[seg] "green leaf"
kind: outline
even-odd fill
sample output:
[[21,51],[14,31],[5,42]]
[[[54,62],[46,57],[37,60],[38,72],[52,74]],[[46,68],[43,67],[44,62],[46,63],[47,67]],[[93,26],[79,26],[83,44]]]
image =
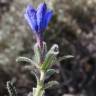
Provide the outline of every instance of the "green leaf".
[[56,87],[60,84],[59,83],[58,81],[50,81],[46,84],[45,85],[44,89],[47,89],[52,87]]
[[10,81],[7,82],[7,87],[9,95],[12,96],[17,96],[16,90],[12,82]]
[[44,62],[41,67],[43,71],[44,69],[46,71],[49,67],[55,63],[56,59],[57,58],[53,55],[51,54],[46,57]]
[[36,64],[37,63],[32,60],[26,57],[18,57],[16,60],[16,62],[26,62],[30,64],[31,64],[31,69],[33,67],[34,68],[35,67],[39,69],[39,66]]
[[40,53],[40,49],[37,43],[34,45],[34,51],[35,55],[34,58],[36,63],[39,64],[40,64],[40,58],[41,60],[40,56],[41,57]]
[[54,69],[49,69],[46,71],[46,75],[45,79],[51,78],[49,77],[56,73],[56,70]]
[[75,57],[71,55],[66,55],[68,56],[63,56],[58,59],[59,62],[66,59],[73,58]]
[[55,63],[56,63],[57,59],[56,57],[59,53],[58,46],[57,44],[54,44],[48,52],[46,56],[43,64],[41,65],[41,69],[45,71],[49,68]]
[[43,48],[41,49],[42,59],[44,60],[47,53],[47,47],[46,42],[43,42]]

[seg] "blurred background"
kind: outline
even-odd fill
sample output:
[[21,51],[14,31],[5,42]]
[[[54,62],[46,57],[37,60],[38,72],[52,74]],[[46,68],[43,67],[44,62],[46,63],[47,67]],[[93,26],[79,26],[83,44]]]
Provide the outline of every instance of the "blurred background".
[[[58,72],[48,79],[51,80],[56,80],[60,82],[60,86],[46,90],[46,96],[66,96],[65,93],[68,96],[71,94],[74,96],[96,96],[96,0],[46,0],[46,2],[49,8],[50,8],[54,11],[54,15],[51,22],[50,22],[49,26],[44,34],[45,36],[45,41],[47,42],[48,48],[49,49],[52,44],[56,43],[59,45],[60,49],[60,53],[58,57],[60,57],[66,55],[72,55],[75,57],[74,58],[61,61],[60,64],[53,66],[57,71]],[[34,54],[33,50],[33,46],[35,42],[35,39],[29,27],[24,18],[24,11],[27,5],[31,3],[35,8],[37,7],[40,2],[42,2],[42,0],[0,0],[0,96],[8,96],[8,93],[6,89],[6,83],[9,79],[10,80],[14,81],[14,85],[16,86],[18,96],[27,96],[27,95],[32,89],[36,84],[36,81],[30,72],[31,71],[25,70],[23,69],[22,64],[17,64],[15,60],[18,56],[25,56],[31,58],[32,58],[33,54]],[[48,81],[47,79],[46,82]]]

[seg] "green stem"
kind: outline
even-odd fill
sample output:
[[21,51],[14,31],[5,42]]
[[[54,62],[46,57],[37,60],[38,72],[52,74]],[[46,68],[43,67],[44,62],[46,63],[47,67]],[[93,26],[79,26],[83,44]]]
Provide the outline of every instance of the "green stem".
[[43,85],[44,87],[44,79],[45,75],[44,71],[41,71],[40,81],[37,82],[37,86],[35,92],[36,93],[32,95],[34,96],[43,96],[44,92]]

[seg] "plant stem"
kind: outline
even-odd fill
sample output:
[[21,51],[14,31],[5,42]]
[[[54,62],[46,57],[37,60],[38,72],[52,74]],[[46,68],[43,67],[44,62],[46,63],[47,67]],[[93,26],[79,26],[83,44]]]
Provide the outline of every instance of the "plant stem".
[[44,87],[44,79],[45,75],[44,71],[41,70],[40,82],[39,80],[37,83],[37,88],[35,90],[35,94],[32,95],[34,96],[43,96],[44,92],[43,85]]

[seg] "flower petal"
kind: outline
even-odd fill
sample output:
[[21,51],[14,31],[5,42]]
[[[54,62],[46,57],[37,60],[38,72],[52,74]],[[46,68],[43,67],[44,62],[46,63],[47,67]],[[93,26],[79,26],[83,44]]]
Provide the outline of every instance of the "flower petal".
[[29,5],[26,9],[26,11],[24,15],[26,20],[28,21],[28,23],[32,29],[33,31],[37,32],[38,29],[37,24],[36,11],[34,8],[33,9],[31,5]]
[[45,3],[41,3],[37,9],[37,15],[36,13],[37,19],[38,31],[39,32],[41,32],[43,30],[44,26],[45,22],[44,24],[45,20],[44,22],[44,17],[46,13],[47,7]]
[[49,22],[51,19],[53,15],[53,11],[47,11],[45,15],[45,24],[46,22],[45,27],[47,27]]

